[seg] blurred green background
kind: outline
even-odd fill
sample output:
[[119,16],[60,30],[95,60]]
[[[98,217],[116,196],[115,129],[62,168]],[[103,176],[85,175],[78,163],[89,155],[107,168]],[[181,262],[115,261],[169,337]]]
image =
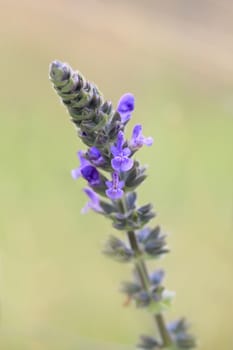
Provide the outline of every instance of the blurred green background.
[[130,267],[112,262],[100,254],[104,239],[113,231],[108,222],[93,213],[83,216],[79,213],[87,200],[81,190],[84,184],[81,180],[74,183],[69,170],[77,166],[76,151],[82,147],[63,107],[48,81],[48,67],[51,60],[58,59],[68,62],[97,84],[107,99],[111,99],[115,105],[122,94],[131,91],[136,97],[136,110],[128,131],[137,122],[143,122],[145,135],[154,137],[155,142],[152,148],[143,149],[138,156],[142,162],[149,164],[149,178],[140,190],[140,202],[153,201],[158,212],[157,222],[169,233],[168,241],[172,253],[155,265],[167,270],[166,286],[177,293],[172,310],[165,316],[169,319],[185,315],[192,322],[192,330],[199,338],[201,350],[233,350],[233,223],[232,219],[233,195],[233,64],[233,2],[227,1],[147,0],[143,1],[59,0],[36,1],[30,0],[0,1],[1,9],[0,17],[1,117],[1,172],[0,191],[1,195],[0,278],[0,348],[4,350],[86,350],[133,349],[140,333],[153,333],[154,325],[150,316],[143,311],[123,307],[124,298],[118,291],[120,282],[130,276]]

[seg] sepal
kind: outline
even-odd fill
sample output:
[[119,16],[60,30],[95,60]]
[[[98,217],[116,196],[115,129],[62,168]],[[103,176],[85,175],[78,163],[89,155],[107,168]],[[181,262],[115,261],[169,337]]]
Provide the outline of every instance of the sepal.
[[130,300],[134,300],[137,307],[148,307],[148,310],[156,314],[162,311],[167,308],[169,303],[171,299],[171,295],[167,292],[161,284],[162,280],[163,280],[164,274],[163,270],[157,270],[149,275],[148,285],[146,289],[140,283],[139,277],[136,273],[134,282],[128,281],[122,283],[121,291],[127,295]]
[[183,350],[192,349],[196,347],[196,341],[193,335],[189,333],[188,334],[189,325],[186,320],[183,318],[176,321],[169,323],[167,327],[170,334],[175,344],[174,350]]
[[106,131],[108,135],[109,141],[111,143],[115,142],[115,141],[117,138],[119,132],[121,128],[121,119],[120,114],[116,111],[115,111],[112,117],[106,126]]
[[81,124],[82,128],[82,130],[88,133],[92,133],[100,130],[103,129],[108,119],[108,115],[107,115],[103,113],[101,111],[95,119],[91,119],[83,120]]
[[123,282],[121,288],[121,292],[125,293],[126,294],[131,298],[134,298],[136,294],[141,292],[142,290],[142,288],[140,284],[136,282],[130,282],[126,281],[128,282]]
[[137,347],[142,350],[154,350],[161,349],[161,348],[165,350],[186,350],[195,348],[197,346],[195,338],[190,334],[188,332],[189,325],[187,323],[185,319],[181,319],[174,322],[171,322],[167,327],[168,330],[172,340],[172,345],[168,346],[170,347],[165,347],[155,338],[147,335],[143,335],[140,337],[140,341]]
[[127,194],[126,192],[125,198],[127,209],[130,211],[134,210],[136,207],[137,193],[135,192],[128,192]]
[[134,161],[134,164],[132,168],[127,173],[125,180],[126,189],[131,191],[135,189],[145,180],[147,176],[146,173],[146,169],[148,169],[144,166],[140,166],[140,164],[138,161]]
[[142,225],[143,226],[149,222],[150,220],[156,216],[156,214],[153,210],[153,208],[152,204],[148,204],[138,208],[137,210],[137,214]]
[[105,215],[107,216],[115,212],[115,207],[111,204],[102,200],[100,200],[100,206],[102,209]]
[[[127,231],[132,230],[139,230],[145,226],[154,216],[155,218],[155,213],[153,212],[153,208],[151,204],[149,204],[134,210],[130,210],[126,213],[124,214],[120,213],[116,214],[113,218],[113,227],[119,230],[123,230]],[[134,195],[128,200],[132,200],[131,204],[134,208],[135,204],[136,198]]]
[[160,226],[157,226],[153,229],[147,227],[137,232],[137,240],[140,246],[141,250],[145,253],[147,257],[154,258],[160,257],[161,255],[166,253],[169,251],[166,246],[166,235],[162,234]]
[[146,335],[141,335],[140,337],[140,341],[137,345],[137,349],[138,348],[142,350],[152,350],[161,349],[161,343],[156,339],[150,336]]
[[103,253],[107,256],[119,262],[127,262],[131,261],[134,256],[134,253],[131,248],[130,248],[122,241],[116,237],[114,236],[110,236],[108,240],[106,241],[105,246],[103,250]]

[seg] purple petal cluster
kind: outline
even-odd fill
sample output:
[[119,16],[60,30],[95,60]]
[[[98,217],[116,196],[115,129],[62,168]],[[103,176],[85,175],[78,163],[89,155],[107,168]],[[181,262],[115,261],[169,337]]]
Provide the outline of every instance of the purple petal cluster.
[[[122,128],[118,133],[115,143],[109,145],[110,154],[108,159],[105,152],[105,159],[100,150],[95,145],[89,148],[86,153],[79,151],[78,156],[80,163],[79,167],[72,170],[71,174],[74,179],[78,179],[80,176],[84,178],[92,188],[100,186],[99,189],[102,188],[103,192],[100,192],[105,195],[112,200],[116,200],[122,197],[124,193],[123,189],[125,184],[122,180],[123,173],[131,170],[134,165],[134,161],[132,158],[133,152],[144,145],[151,146],[154,140],[150,137],[145,137],[142,133],[142,126],[139,124],[134,127],[130,141],[127,143],[124,134],[124,129],[125,125],[130,119],[135,106],[135,100],[133,94],[127,93],[120,98],[118,105],[117,110],[121,117]],[[93,209],[97,212],[103,212],[99,204],[99,197],[90,187],[83,190],[90,199],[82,211],[85,212],[89,209]],[[105,188],[100,187],[104,184],[102,176],[98,170],[98,166],[103,169],[103,166],[108,165],[111,161],[111,168],[113,169],[111,181],[105,181]]]
[[112,168],[117,171],[121,172],[125,172],[129,170],[133,167],[133,160],[129,157],[132,153],[129,147],[124,147],[124,134],[121,130],[118,134],[116,145],[112,146],[111,148],[111,152],[113,156],[113,158],[111,161]]

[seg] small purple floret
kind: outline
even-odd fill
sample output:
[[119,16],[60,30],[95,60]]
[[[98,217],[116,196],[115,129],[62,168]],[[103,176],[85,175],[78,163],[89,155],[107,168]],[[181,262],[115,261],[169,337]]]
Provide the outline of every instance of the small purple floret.
[[77,155],[78,157],[80,162],[80,166],[77,168],[72,170],[71,172],[72,178],[76,180],[77,179],[81,176],[82,176],[81,172],[82,168],[83,168],[88,165],[90,165],[90,162],[86,159],[83,157],[84,153],[83,151],[79,151],[78,153],[77,151]]
[[136,150],[143,146],[144,145],[151,146],[153,143],[153,138],[151,137],[144,137],[142,133],[142,125],[138,124],[134,127],[132,134],[131,140],[130,141],[130,145],[131,149]]
[[118,103],[117,110],[119,113],[120,114],[122,123],[126,123],[131,117],[131,113],[133,112],[135,104],[135,100],[134,96],[130,93],[125,93],[120,99]]
[[99,197],[92,189],[88,188],[84,188],[84,190],[83,190],[89,198],[90,199],[86,205],[84,207],[81,212],[83,213],[83,214],[88,212],[89,209],[91,209],[99,213],[103,212],[102,211],[102,207],[101,209],[99,202]]
[[93,146],[94,147],[91,147],[88,151],[88,158],[89,158],[91,162],[93,162],[96,166],[103,165],[105,161],[104,162],[104,158],[103,158],[101,153],[98,148],[97,148]]
[[112,175],[112,181],[106,181],[106,185],[108,188],[106,191],[106,195],[111,199],[113,200],[118,199],[122,197],[124,193],[122,189],[124,186],[124,181],[119,181],[119,177],[117,173],[115,171]]
[[116,145],[111,147],[111,151],[114,157],[111,161],[112,168],[117,171],[120,171],[125,172],[129,170],[133,167],[133,160],[129,157],[131,153],[131,150],[127,147],[123,147],[124,143],[124,134],[121,130],[118,134]]
[[91,186],[95,186],[99,185],[101,181],[100,180],[100,175],[96,168],[95,167],[91,165],[87,165],[81,169],[81,173],[84,179],[86,179]]

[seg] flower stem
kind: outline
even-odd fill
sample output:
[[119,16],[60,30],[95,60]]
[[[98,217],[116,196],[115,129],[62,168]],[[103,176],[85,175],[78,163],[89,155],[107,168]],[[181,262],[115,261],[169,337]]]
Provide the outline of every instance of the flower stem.
[[155,319],[160,333],[160,335],[163,341],[163,346],[164,348],[168,347],[172,345],[172,341],[169,332],[167,330],[164,319],[162,314],[160,313],[155,315]]
[[[162,345],[163,348],[170,347],[168,346],[172,345],[172,341],[169,333],[167,330],[165,322],[162,314],[160,313],[154,316],[163,344]],[[147,292],[150,284],[148,272],[144,261],[140,258],[136,260],[135,266],[136,270],[140,279],[140,281],[143,287]],[[133,249],[136,254],[136,256],[140,257],[141,253],[138,245],[134,231],[128,231],[127,233],[131,248]]]

